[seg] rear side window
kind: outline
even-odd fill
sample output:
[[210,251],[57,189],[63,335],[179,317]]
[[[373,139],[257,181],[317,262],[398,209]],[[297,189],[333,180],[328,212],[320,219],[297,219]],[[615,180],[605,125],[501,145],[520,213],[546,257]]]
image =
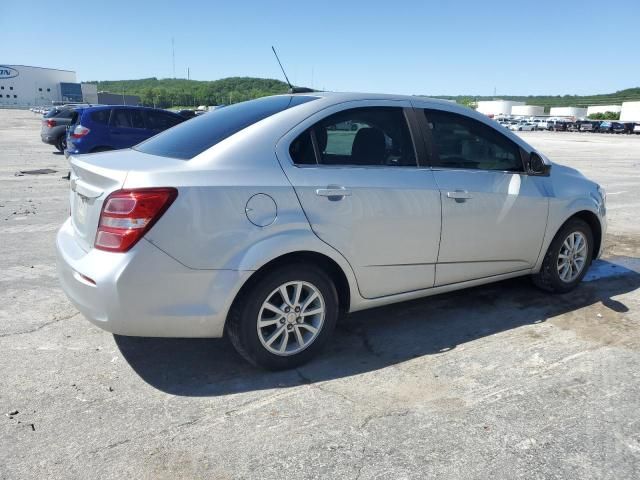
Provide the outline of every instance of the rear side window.
[[91,113],[90,115],[91,121],[95,123],[107,125],[109,122],[110,110],[108,109],[103,109],[105,110],[100,110],[92,112]]
[[413,144],[403,109],[398,107],[367,107],[346,110],[327,117],[299,136],[290,146],[290,154],[295,164],[302,165],[316,163],[315,154],[319,164],[333,165],[370,166],[416,166],[416,158]]
[[292,96],[285,95],[279,96],[265,97],[224,107],[194,118],[160,134],[138,145],[134,148],[142,152],[162,156],[184,159],[190,159],[230,136],[259,121],[293,106],[308,102],[317,98],[309,96]]
[[425,110],[428,126],[431,131],[431,137],[436,155],[431,165],[438,167],[488,170],[509,171],[523,171],[523,165],[519,148],[515,143],[496,130],[474,119],[458,114],[436,110]]

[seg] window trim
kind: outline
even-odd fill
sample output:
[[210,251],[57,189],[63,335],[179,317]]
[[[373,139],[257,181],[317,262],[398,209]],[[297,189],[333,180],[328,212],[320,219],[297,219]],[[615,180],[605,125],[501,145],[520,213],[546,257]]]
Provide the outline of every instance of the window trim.
[[[400,168],[404,169],[411,168],[423,168],[420,154],[425,153],[419,150],[420,145],[415,136],[415,119],[411,117],[413,110],[412,106],[398,105],[354,105],[350,104],[346,108],[330,112],[315,121],[297,134],[292,140],[288,142],[287,151],[290,152],[291,145],[305,132],[309,130],[311,138],[316,164],[296,164],[289,152],[288,158],[292,166],[296,168],[318,168],[343,169],[347,168],[352,169],[372,169],[391,168],[395,169]],[[400,165],[396,166],[388,165],[372,165],[326,164],[320,163],[320,154],[317,140],[314,128],[317,124],[334,115],[345,112],[349,110],[362,109],[367,108],[396,108],[401,110],[406,123],[413,149],[416,165]]]
[[435,171],[450,170],[502,173],[524,175],[528,175],[528,171],[526,167],[526,162],[527,152],[519,145],[503,133],[491,125],[487,124],[469,116],[460,113],[447,110],[429,107],[418,107],[422,112],[418,116],[419,121],[422,125],[422,130],[424,133],[425,141],[428,145],[427,149],[430,153],[430,158],[434,160],[439,160],[439,154],[433,140],[432,133],[428,126],[429,121],[428,116],[428,111],[434,111],[441,112],[463,118],[469,121],[476,122],[487,128],[491,129],[518,150],[520,160],[522,167],[522,171],[484,169],[480,168],[450,167],[439,165],[434,165],[434,162],[430,162],[430,168]]

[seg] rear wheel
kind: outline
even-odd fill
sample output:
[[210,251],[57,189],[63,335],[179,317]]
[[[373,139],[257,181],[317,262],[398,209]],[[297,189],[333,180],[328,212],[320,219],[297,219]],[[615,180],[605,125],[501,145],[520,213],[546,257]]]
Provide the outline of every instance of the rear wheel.
[[273,370],[293,368],[307,362],[321,350],[332,334],[339,314],[339,303],[336,288],[329,276],[322,270],[310,264],[294,264],[271,271],[248,287],[234,303],[227,321],[227,332],[233,345],[242,356],[254,365]]
[[66,148],[67,147],[66,136],[65,134],[61,135],[60,135],[56,141],[55,146],[58,151],[63,152]]
[[575,218],[568,221],[555,236],[545,256],[540,272],[532,276],[534,283],[540,288],[550,292],[563,293],[573,290],[580,282],[586,273],[591,262],[593,251],[593,234],[588,224],[579,218]]

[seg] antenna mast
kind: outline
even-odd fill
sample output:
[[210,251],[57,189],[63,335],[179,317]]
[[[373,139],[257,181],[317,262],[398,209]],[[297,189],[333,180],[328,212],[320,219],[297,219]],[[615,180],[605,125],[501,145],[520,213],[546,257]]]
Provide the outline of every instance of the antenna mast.
[[282,71],[286,81],[286,82],[291,90],[293,87],[289,80],[283,67],[278,56],[276,51],[274,47],[272,45],[272,50],[275,56]]

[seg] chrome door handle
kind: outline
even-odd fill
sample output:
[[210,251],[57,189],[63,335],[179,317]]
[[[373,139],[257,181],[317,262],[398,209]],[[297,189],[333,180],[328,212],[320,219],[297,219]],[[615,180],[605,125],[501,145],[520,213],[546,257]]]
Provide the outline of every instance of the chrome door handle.
[[329,187],[327,188],[316,189],[316,195],[321,196],[328,197],[332,200],[332,197],[337,199],[342,198],[346,196],[351,196],[351,191],[343,187]]
[[451,191],[447,192],[447,197],[450,198],[463,201],[472,198],[472,196],[468,191],[464,190],[458,190],[454,191]]

